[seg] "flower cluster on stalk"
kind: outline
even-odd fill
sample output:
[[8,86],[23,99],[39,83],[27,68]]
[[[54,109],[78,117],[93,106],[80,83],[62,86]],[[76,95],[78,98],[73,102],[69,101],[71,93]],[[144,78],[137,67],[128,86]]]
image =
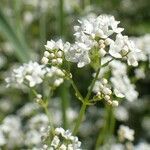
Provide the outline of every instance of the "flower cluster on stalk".
[[53,86],[57,87],[58,86],[62,83],[63,83],[64,74],[59,68],[55,67],[53,67],[49,68],[43,65],[41,65],[36,62],[29,62],[24,64],[18,68],[13,70],[13,72],[10,77],[6,78],[7,86],[16,85],[25,85],[29,87],[35,87],[37,85],[42,83],[45,78],[49,78],[51,82],[50,85]]
[[52,134],[51,131],[52,133],[50,126],[48,129],[44,128],[41,129],[42,135],[43,143],[48,140],[49,140],[50,136],[51,138],[50,145],[46,144],[43,144],[43,150],[49,150],[47,149],[53,150],[57,149],[62,150],[81,150],[81,143],[78,139],[78,137],[72,135],[72,133],[68,130],[64,130],[64,129],[60,127],[61,128],[56,128],[54,131],[53,135],[50,134]]

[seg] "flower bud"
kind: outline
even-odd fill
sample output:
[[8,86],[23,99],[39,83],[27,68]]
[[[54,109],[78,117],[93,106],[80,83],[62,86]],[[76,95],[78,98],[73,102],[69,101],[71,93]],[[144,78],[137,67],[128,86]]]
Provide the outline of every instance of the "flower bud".
[[117,107],[119,105],[118,101],[114,100],[112,102],[112,106],[115,107]]
[[43,57],[41,61],[43,64],[47,64],[49,60],[47,57]]
[[45,51],[44,54],[45,57],[49,57],[50,53],[47,51]]

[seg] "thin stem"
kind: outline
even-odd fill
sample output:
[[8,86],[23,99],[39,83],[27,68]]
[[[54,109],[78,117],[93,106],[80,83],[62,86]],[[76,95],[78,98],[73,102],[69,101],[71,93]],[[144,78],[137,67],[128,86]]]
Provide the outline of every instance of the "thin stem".
[[72,79],[71,77],[70,80],[72,86],[76,93],[77,98],[81,101],[83,102],[83,100],[84,102],[83,97],[79,91],[76,85]]
[[54,135],[54,128],[52,115],[48,109],[48,105],[44,105],[43,107],[46,114],[49,120],[50,127],[53,135]]
[[110,122],[110,133],[109,131],[110,135],[113,135],[115,127],[116,119],[115,121],[114,110],[115,109],[111,108],[111,111],[110,116],[111,114],[110,119],[111,119]]
[[95,77],[92,82],[89,90],[87,94],[85,99],[88,100],[89,99],[91,94],[96,81],[100,72],[100,69],[102,68],[99,67],[96,73]]
[[63,29],[64,25],[64,1],[62,0],[60,0],[59,8],[60,12],[59,13],[60,27],[59,26],[60,30],[60,35],[62,36],[64,33],[64,27]]
[[[47,99],[45,103],[41,105],[43,108],[49,120],[49,122],[52,132],[52,134],[54,134],[54,130],[53,119],[52,115],[48,109],[48,106],[49,104]],[[34,95],[36,96],[38,93],[33,89],[31,89]]]
[[77,122],[73,131],[73,134],[76,135],[76,133],[77,133],[83,118],[83,116],[84,116],[87,105],[84,103],[83,103],[81,108],[79,114],[77,121]]
[[69,106],[69,102],[70,96],[68,90],[70,86],[70,84],[66,83],[65,83],[61,86],[60,90],[61,100],[61,108],[62,112],[63,124],[63,128],[66,129],[67,129],[68,125],[68,123],[67,112],[66,112]]
[[39,28],[40,36],[40,40],[42,43],[42,44],[46,42],[46,12],[41,12],[39,16],[40,17],[39,22]]
[[102,129],[99,131],[98,137],[96,141],[96,143],[95,150],[97,150],[100,145],[104,142],[105,138],[106,135],[107,137],[106,133],[107,135],[106,131],[107,133],[109,119],[109,111],[107,106],[104,108],[106,109],[105,114],[105,122]]

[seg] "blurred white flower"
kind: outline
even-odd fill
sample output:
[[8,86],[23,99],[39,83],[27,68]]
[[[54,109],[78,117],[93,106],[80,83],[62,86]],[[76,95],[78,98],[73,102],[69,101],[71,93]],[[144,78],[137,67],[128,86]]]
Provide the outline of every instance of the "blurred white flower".
[[51,66],[53,67],[50,68],[46,67],[43,65],[41,65],[36,62],[29,62],[28,64],[24,64],[17,69],[14,69],[13,72],[10,77],[8,77],[4,80],[7,82],[7,86],[14,85],[28,85],[29,87],[33,87],[43,82],[44,78],[48,77],[50,82],[51,82],[51,86],[55,86],[56,87],[60,85],[63,81],[64,74],[59,68]]
[[135,69],[135,75],[137,79],[144,79],[145,77],[145,73],[143,68],[139,68]]
[[42,113],[41,113],[39,114],[38,114],[31,118],[28,122],[28,124],[27,124],[29,129],[37,129],[38,130],[42,127],[47,127],[49,122],[48,119],[47,115]]
[[28,103],[26,103],[23,107],[18,110],[18,115],[22,117],[26,117],[32,115],[35,111],[39,109],[39,107],[36,103],[30,102]]
[[20,85],[23,84],[27,84],[31,87],[33,87],[38,84],[42,83],[44,75],[46,74],[46,70],[45,70],[43,65],[40,65],[36,62],[29,62],[28,64],[24,64],[17,69],[14,69],[12,74],[11,77],[9,77],[5,79],[7,83],[7,86],[10,86],[12,84],[16,84]]
[[1,131],[1,126],[0,129],[0,147],[5,145],[7,142],[2,130]]
[[117,120],[122,121],[127,121],[129,116],[128,112],[126,108],[122,106],[118,106],[120,107],[115,108],[115,116]]
[[129,101],[133,101],[137,99],[138,95],[138,93],[135,89],[135,85],[131,83],[131,82],[127,75],[127,66],[123,63],[120,62],[116,60],[115,60],[111,62],[110,62],[109,66],[111,67],[112,75],[112,77],[110,79],[112,83],[116,96],[124,98],[122,97],[124,97]]
[[2,135],[0,136],[4,136],[6,140],[6,144],[8,148],[12,148],[18,146],[18,147],[22,145],[23,143],[23,133],[21,127],[21,121],[19,117],[14,115],[9,115],[11,116],[8,116],[5,118],[0,126],[0,130]]
[[124,150],[124,145],[120,144],[112,144],[110,150]]
[[147,61],[148,60],[149,62],[150,58],[150,43],[149,45],[150,41],[150,34],[145,34],[145,35],[138,37],[132,37],[131,40],[134,41],[135,45],[142,51],[137,55],[136,56],[137,60],[140,61]]
[[7,113],[13,110],[13,105],[11,100],[5,99],[0,99],[0,109],[2,112],[6,112]]
[[150,144],[145,142],[141,142],[139,143],[135,146],[134,150],[149,150],[150,146]]
[[41,144],[41,135],[39,131],[33,129],[28,131],[27,132],[25,136],[25,145],[29,146],[30,147],[34,145],[36,145],[36,146]]
[[119,127],[118,134],[119,140],[122,142],[126,140],[124,139],[130,140],[128,141],[133,141],[134,139],[134,130],[131,129],[127,126],[122,125]]

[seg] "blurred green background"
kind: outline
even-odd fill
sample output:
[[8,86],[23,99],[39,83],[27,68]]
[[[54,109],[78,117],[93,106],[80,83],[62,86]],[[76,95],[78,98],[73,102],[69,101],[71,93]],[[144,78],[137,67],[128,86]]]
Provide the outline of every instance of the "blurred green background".
[[[21,91],[13,89],[6,89],[4,79],[8,73],[10,69],[19,64],[25,62],[32,60],[40,61],[42,54],[44,50],[44,46],[47,40],[61,38],[65,41],[73,42],[73,26],[77,24],[77,20],[86,15],[90,13],[103,14],[110,14],[115,16],[116,20],[122,21],[121,22],[120,26],[124,27],[125,29],[124,33],[130,36],[140,36],[150,32],[150,0],[0,0],[0,80],[1,84],[0,89],[0,101],[6,99],[10,99],[13,105],[13,109],[6,112],[1,111],[0,116],[1,121],[7,114],[11,113],[15,113],[17,109],[24,105],[25,103],[29,101],[30,97],[26,92],[22,93]],[[144,118],[149,117],[150,113],[149,107],[150,91],[150,77],[148,73],[145,79],[141,80],[136,83],[138,91],[140,95],[141,101],[135,104],[128,107],[130,114],[130,120],[126,123],[136,130],[136,138],[135,142],[139,141],[141,137],[149,141],[150,141],[150,131],[148,131],[143,128],[141,123]],[[86,90],[91,80],[91,74],[92,70],[87,67],[77,70],[76,70],[74,66],[73,73],[78,86],[83,94],[84,95],[86,94]],[[70,99],[68,105],[76,106],[79,107],[79,103],[72,100],[76,98],[74,97],[72,98],[68,91],[73,92],[68,83],[66,83],[60,87],[56,93],[56,95],[61,95],[62,98],[66,99]],[[121,122],[117,122],[116,129],[120,123]],[[98,105],[97,108],[102,107]],[[132,69],[131,72],[132,75]]]

